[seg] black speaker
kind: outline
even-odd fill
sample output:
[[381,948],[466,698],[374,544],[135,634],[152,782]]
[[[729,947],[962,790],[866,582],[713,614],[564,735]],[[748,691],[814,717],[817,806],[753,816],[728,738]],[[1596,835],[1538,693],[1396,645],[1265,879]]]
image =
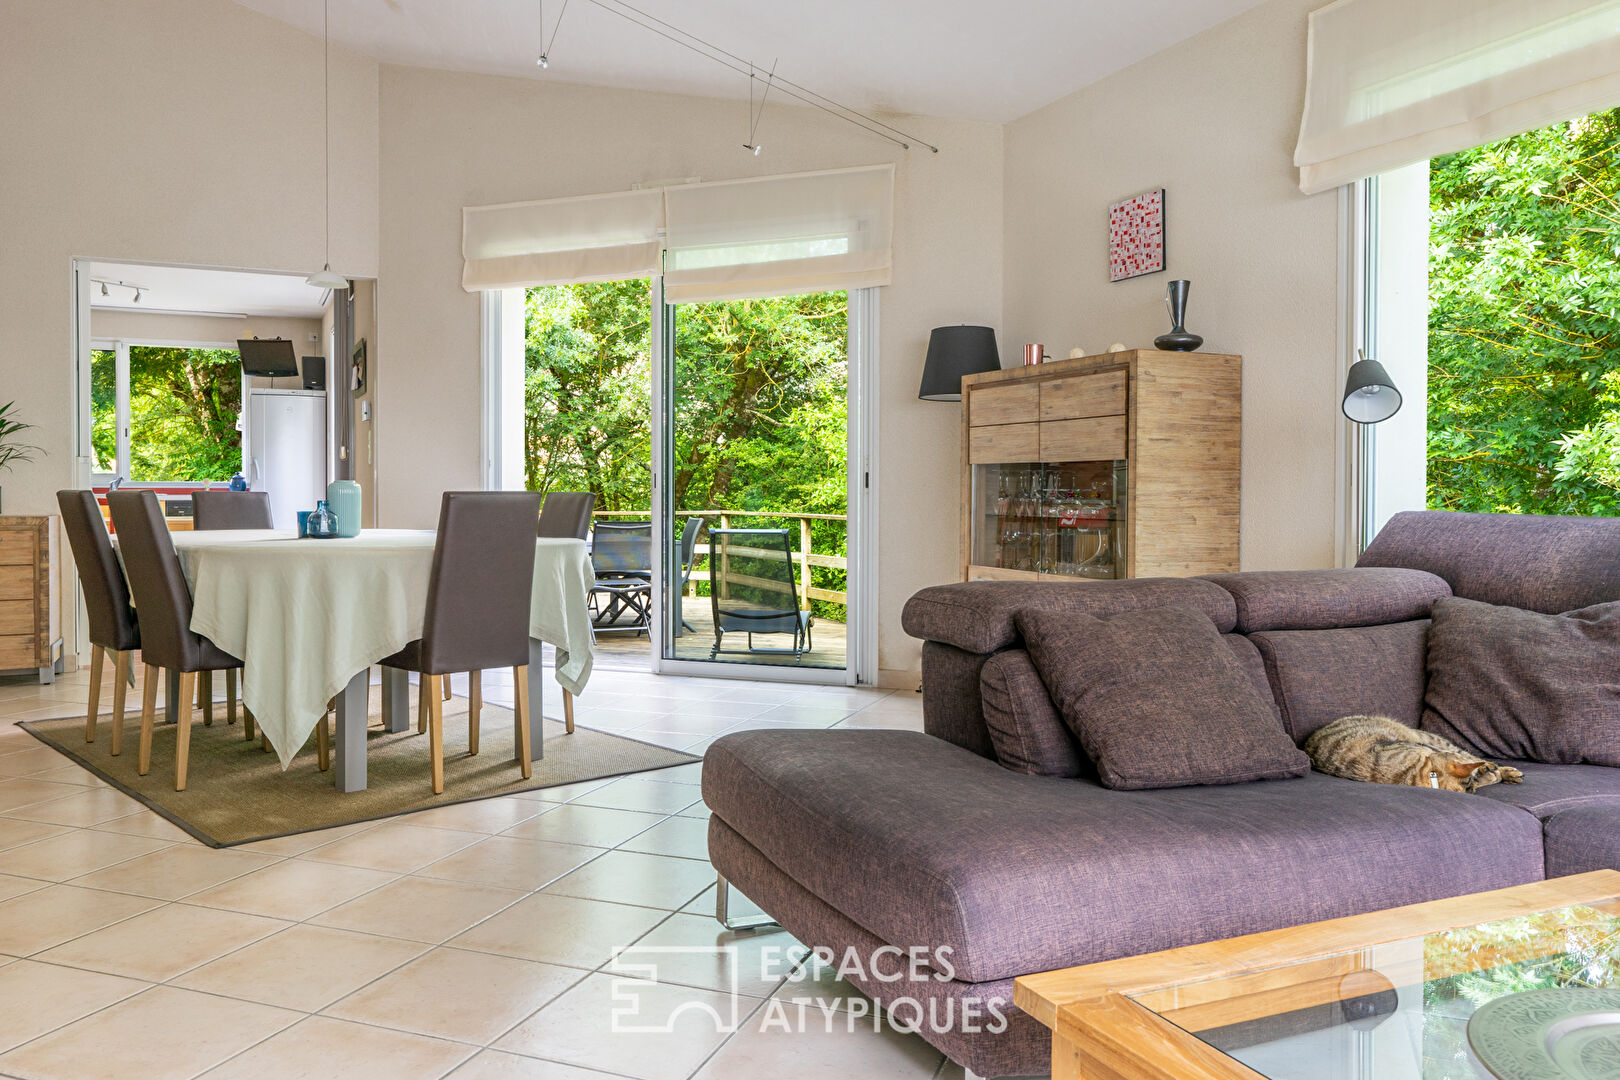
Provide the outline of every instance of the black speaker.
[[302,358],[303,387],[307,390],[325,390],[326,358],[317,356],[307,356]]

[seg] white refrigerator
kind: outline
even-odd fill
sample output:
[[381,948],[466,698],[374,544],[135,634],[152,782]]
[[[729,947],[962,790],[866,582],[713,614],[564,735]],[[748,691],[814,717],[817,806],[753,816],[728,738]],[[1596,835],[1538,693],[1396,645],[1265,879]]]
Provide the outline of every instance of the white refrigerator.
[[325,391],[254,389],[249,390],[246,475],[251,489],[269,493],[274,526],[278,529],[295,530],[298,510],[313,510],[318,500],[325,498],[327,479],[327,412]]

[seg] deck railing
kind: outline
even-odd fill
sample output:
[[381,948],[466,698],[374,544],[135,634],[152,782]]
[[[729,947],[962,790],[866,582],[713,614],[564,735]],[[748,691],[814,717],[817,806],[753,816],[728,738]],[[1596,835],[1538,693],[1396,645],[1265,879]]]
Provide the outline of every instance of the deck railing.
[[[813,550],[812,521],[847,522],[847,515],[724,509],[675,511],[676,518],[700,517],[719,528],[730,528],[733,518],[782,520],[796,523],[796,528],[790,528],[790,538],[796,531],[798,539],[794,557],[799,566],[798,577],[800,602],[806,606],[811,599],[847,607],[847,592],[819,587],[813,584],[812,568],[816,567],[848,571],[848,561],[845,555],[818,553]],[[650,510],[593,511],[593,518],[649,520]],[[712,553],[700,534],[699,541],[694,547],[692,560],[694,568]],[[771,553],[758,549],[728,546],[729,554],[765,556]],[[777,583],[732,575],[732,580],[769,587]],[[698,577],[694,569],[692,584],[698,584]]]

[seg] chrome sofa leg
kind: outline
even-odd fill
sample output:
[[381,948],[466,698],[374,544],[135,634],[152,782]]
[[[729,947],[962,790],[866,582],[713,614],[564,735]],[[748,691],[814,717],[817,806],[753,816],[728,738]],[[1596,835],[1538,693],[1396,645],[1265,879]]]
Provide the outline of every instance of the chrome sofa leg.
[[730,918],[728,910],[729,902],[729,883],[723,875],[717,874],[716,901],[715,917],[724,928],[731,931],[748,930],[781,926],[774,920],[767,918],[755,921],[734,921]]

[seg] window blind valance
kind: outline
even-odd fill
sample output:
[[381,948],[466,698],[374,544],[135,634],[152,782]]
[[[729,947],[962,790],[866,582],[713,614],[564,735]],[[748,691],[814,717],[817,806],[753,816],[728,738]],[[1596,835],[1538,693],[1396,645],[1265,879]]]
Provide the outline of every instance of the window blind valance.
[[733,299],[888,285],[891,277],[893,165],[675,186],[618,194],[464,209],[464,288],[475,290],[637,277],[664,271],[666,296],[673,302]]
[[1305,107],[1295,156],[1302,191],[1311,194],[1372,175],[1620,104],[1620,0],[1341,0],[1310,14]]

